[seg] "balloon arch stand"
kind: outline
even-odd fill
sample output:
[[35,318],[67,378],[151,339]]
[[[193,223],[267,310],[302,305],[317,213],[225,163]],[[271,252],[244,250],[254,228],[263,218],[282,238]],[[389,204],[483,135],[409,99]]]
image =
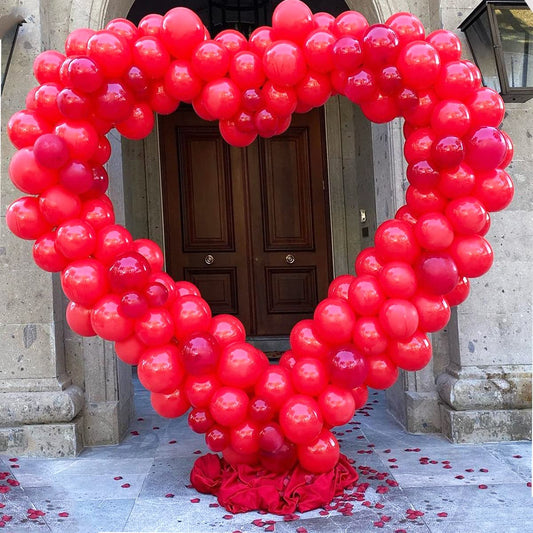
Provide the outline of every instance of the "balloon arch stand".
[[[490,225],[490,213],[505,208],[513,198],[513,184],[505,169],[513,155],[512,141],[499,127],[504,115],[504,103],[497,93],[481,85],[480,71],[462,57],[459,38],[445,29],[426,34],[421,22],[408,12],[396,13],[383,24],[370,25],[360,13],[348,10],[337,17],[312,11],[300,0],[285,0],[274,9],[271,27],[258,27],[248,39],[232,29],[211,37],[196,13],[177,6],[164,15],[146,15],[137,26],[124,19],[114,19],[103,30],[77,29],[66,38],[65,53],[47,50],[36,57],[33,68],[38,85],[26,97],[26,108],[12,115],[6,131],[17,150],[8,166],[12,183],[26,195],[14,201],[7,210],[7,224],[14,235],[33,242],[33,260],[47,272],[60,272],[62,288],[69,302],[65,316],[71,329],[81,336],[98,336],[113,343],[118,358],[137,367],[140,381],[150,392],[154,411],[165,417],[187,416],[192,431],[205,434],[206,446],[215,453],[199,457],[191,471],[191,483],[199,492],[216,494],[222,505],[234,513],[256,509],[282,514],[322,507],[358,481],[351,461],[342,454],[331,428],[347,423],[366,402],[369,388],[386,389],[396,381],[399,369],[418,371],[429,362],[433,351],[427,334],[444,328],[450,317],[450,308],[467,299],[470,278],[484,275],[493,263],[493,252],[485,237]],[[172,114],[181,102],[190,103],[201,118],[218,121],[221,136],[231,145],[245,147],[257,138],[279,135],[289,127],[293,113],[304,113],[323,104],[336,93],[359,105],[367,119],[381,124],[402,116],[409,186],[404,205],[375,231],[374,246],[361,251],[355,260],[356,275],[341,275],[330,284],[327,298],[319,303],[312,319],[296,323],[290,335],[290,348],[276,365],[270,364],[265,354],[247,343],[243,324],[231,315],[214,315],[194,284],[173,280],[165,271],[162,249],[148,239],[133,239],[127,229],[116,224],[104,166],[112,152],[106,135],[113,127],[127,139],[144,139],[154,127],[154,113]]]

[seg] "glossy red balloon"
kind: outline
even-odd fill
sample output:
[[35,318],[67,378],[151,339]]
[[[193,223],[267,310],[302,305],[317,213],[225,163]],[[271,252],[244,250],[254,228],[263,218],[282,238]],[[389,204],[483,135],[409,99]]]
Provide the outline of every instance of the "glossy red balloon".
[[358,254],[355,263],[355,269],[358,276],[371,275],[376,276],[380,271],[383,267],[382,263],[378,259],[375,247],[369,247],[362,251]]
[[441,194],[448,198],[457,198],[463,196],[467,196],[471,194],[474,188],[476,182],[476,178],[471,168],[464,163],[461,163],[458,168],[452,169],[447,169],[440,172],[440,179],[438,185],[438,189]]
[[248,49],[248,42],[245,36],[237,30],[228,29],[222,31],[218,33],[214,40],[218,43],[225,47],[231,57],[240,52]]
[[367,368],[365,358],[353,344],[349,344],[333,349],[330,353],[328,366],[330,382],[335,385],[350,390],[363,384],[367,373]]
[[229,119],[235,115],[238,110],[240,105],[241,93],[238,87],[232,80],[225,78],[220,78],[209,82],[203,87],[201,99],[206,110],[213,118],[225,120]]
[[348,303],[344,300],[336,298],[326,298],[319,303],[316,308],[314,314],[314,326],[319,337],[329,344],[342,344],[350,341],[352,334],[356,318],[354,312]]
[[229,70],[230,62],[230,55],[226,47],[213,40],[207,40],[198,44],[193,51],[190,62],[192,68],[196,75],[205,81],[210,81],[225,76]]
[[508,173],[501,169],[494,170],[477,174],[473,195],[480,200],[487,211],[492,212],[502,210],[510,204],[514,195],[514,185]]
[[206,433],[211,429],[214,424],[214,420],[208,410],[195,408],[191,410],[188,416],[188,425],[194,432],[199,433]]
[[134,252],[126,252],[116,258],[109,268],[109,280],[112,290],[118,293],[129,290],[142,289],[147,282],[151,271],[148,261],[138,253]]
[[37,265],[44,270],[50,272],[59,272],[65,268],[68,264],[68,260],[59,252],[57,250],[55,246],[55,232],[47,232],[38,237],[34,243],[32,251],[34,260]]
[[216,425],[206,433],[205,440],[208,447],[211,451],[216,452],[221,452],[227,448],[230,443],[229,430]]
[[93,307],[91,315],[91,324],[97,335],[106,340],[113,341],[121,341],[126,339],[133,334],[134,326],[134,322],[120,313],[120,296],[113,294],[108,294],[99,299]]
[[387,297],[394,298],[401,298],[408,299],[415,294],[417,283],[416,275],[411,265],[407,263],[399,261],[394,261],[386,264],[381,271],[378,277],[379,284]]
[[445,212],[446,216],[452,225],[456,233],[461,234],[467,234],[479,233],[484,227],[486,223],[486,217],[487,213],[481,202],[476,197],[463,197],[451,201],[446,208]]
[[144,257],[149,264],[152,271],[154,272],[158,272],[162,270],[164,263],[164,258],[162,250],[158,244],[148,239],[135,239],[132,244],[131,249]]
[[316,328],[316,324],[313,320],[308,319],[298,322],[292,329],[290,335],[290,341],[292,352],[295,358],[303,357],[307,356],[322,359],[326,356],[330,349],[329,345],[320,338]]
[[338,461],[340,453],[338,441],[332,433],[327,429],[323,429],[315,440],[309,443],[300,444],[298,447],[298,459],[302,467],[310,472],[317,474],[328,472],[334,468]]
[[296,444],[308,444],[318,437],[323,428],[323,420],[319,405],[313,398],[305,395],[293,395],[282,407],[279,414],[279,422],[283,430],[286,437],[292,442]]
[[249,399],[245,392],[242,389],[233,387],[221,387],[215,391],[211,398],[209,405],[209,409],[211,414],[217,423],[225,427],[234,427],[241,423],[246,419]]
[[328,298],[340,298],[348,300],[348,293],[351,283],[355,280],[355,276],[348,274],[345,275],[337,276],[331,283],[328,289]]
[[419,330],[427,332],[435,332],[445,327],[449,321],[451,314],[450,305],[444,296],[436,295],[423,292],[418,292],[411,300],[417,310],[419,318]]
[[391,343],[389,354],[391,360],[400,368],[410,371],[418,371],[425,367],[429,362],[431,358],[432,352],[431,344],[427,336],[423,332],[419,331],[406,341],[399,341]]
[[57,125],[55,129],[55,134],[62,138],[67,144],[70,156],[73,160],[82,161],[87,161],[93,156],[98,146],[99,140],[98,134],[92,124],[87,121],[69,121]]
[[116,257],[131,249],[132,237],[129,231],[125,228],[119,225],[114,224],[103,228],[98,232],[96,239],[96,247],[94,253],[94,257],[99,260],[102,264],[108,266],[114,261]]
[[326,424],[332,427],[346,424],[353,418],[355,411],[355,401],[351,390],[332,385],[328,385],[318,398],[318,402]]
[[272,28],[275,39],[288,39],[298,43],[302,43],[308,35],[315,27],[315,23],[312,12],[305,3],[298,0],[291,0],[288,2],[282,2],[276,6],[272,15]]
[[374,316],[362,317],[356,321],[353,336],[353,342],[357,349],[363,356],[372,355],[376,355],[382,353],[386,350],[388,343],[388,339],[383,330],[379,322],[378,318]]
[[56,226],[67,220],[76,218],[80,215],[81,209],[81,202],[79,196],[58,185],[59,186],[53,186],[43,192],[39,198],[39,207],[44,217],[52,226]]
[[175,335],[177,339],[182,341],[195,333],[208,332],[211,318],[211,311],[207,303],[201,297],[193,295],[186,295],[180,297],[172,304],[171,311],[175,326]]
[[143,353],[139,361],[137,369],[139,379],[145,388],[152,392],[158,393],[169,394],[182,386],[185,380],[186,372],[181,360],[178,348],[172,344],[167,344],[159,346],[147,348]]
[[296,391],[301,394],[305,394],[311,396],[317,396],[323,391],[327,384],[329,376],[325,364],[318,359],[310,357],[304,357],[297,360],[290,373],[290,379]]
[[482,276],[489,270],[493,262],[493,250],[489,243],[482,237],[478,235],[466,235],[464,236],[457,236],[448,250],[457,266],[458,271],[460,276],[465,276],[470,278]]
[[69,219],[58,226],[56,233],[56,240],[55,244],[56,248],[61,254],[70,259],[82,259],[87,257],[92,254],[96,246],[96,233],[90,224],[80,219]]
[[361,275],[354,280],[351,284],[348,291],[348,301],[352,309],[359,315],[376,315],[386,298],[386,295],[377,277],[369,275]]
[[107,293],[108,289],[106,270],[100,262],[94,259],[84,259],[71,262],[62,273],[61,278],[61,284],[66,296],[71,300],[86,307],[91,307],[103,296]]
[[454,231],[452,225],[449,220],[444,214],[436,212],[430,212],[420,216],[415,225],[414,229],[416,238],[421,247],[429,251],[437,251],[446,249],[452,243],[454,236]]
[[425,32],[424,27],[420,20],[417,17],[410,13],[405,12],[401,12],[392,15],[386,20],[385,24],[394,30],[398,38],[401,47],[412,41],[423,40],[425,36]]
[[70,302],[67,307],[66,312],[66,319],[69,326],[74,332],[82,336],[90,337],[96,335],[91,323],[91,309],[80,305],[74,302]]
[[176,7],[169,10],[163,18],[162,27],[160,37],[169,53],[177,59],[189,59],[195,47],[204,40],[205,28],[197,14],[190,10],[184,7]]
[[300,82],[305,76],[306,72],[306,64],[304,55],[300,47],[292,42],[288,41],[278,40],[268,46],[264,53],[263,60],[263,66],[266,76],[274,83],[284,86],[293,86]]
[[461,277],[456,285],[450,292],[443,295],[450,306],[456,306],[465,301],[469,294],[470,288],[470,283],[467,277]]
[[427,36],[426,41],[430,43],[438,52],[443,65],[451,61],[459,60],[461,55],[461,41],[453,32],[443,29],[433,31]]
[[431,87],[436,81],[441,69],[441,64],[439,55],[437,51],[431,44],[421,41],[415,41],[407,44],[401,51],[398,57],[397,66],[406,86],[416,89],[423,89]]
[[165,308],[151,308],[141,317],[135,323],[135,333],[142,342],[148,346],[159,346],[167,343],[172,339],[174,332],[174,326],[171,315]]
[[185,368],[188,373],[195,376],[206,374],[211,374],[216,371],[220,353],[220,349],[214,337],[207,333],[197,333],[184,340],[181,350],[182,357]]
[[118,357],[124,362],[131,365],[137,365],[143,352],[145,351],[146,347],[134,334],[123,341],[117,341],[114,345],[115,351]]
[[191,405],[197,408],[207,408],[214,393],[221,385],[220,383],[214,374],[206,374],[198,376],[190,375],[186,378],[184,388],[187,398]]
[[175,418],[181,416],[186,413],[190,406],[185,397],[181,389],[177,389],[169,394],[151,392],[151,404],[155,411],[161,416],[168,418]]
[[126,72],[131,65],[132,59],[131,49],[126,40],[112,32],[107,30],[102,30],[95,33],[87,42],[87,56],[99,65],[103,73],[108,79],[119,78]]
[[478,86],[474,73],[471,69],[468,64],[459,60],[451,61],[443,65],[438,77],[435,82],[434,89],[437,95],[442,99],[455,98],[463,101],[470,98]]
[[10,204],[6,213],[6,223],[11,232],[20,238],[30,240],[35,240],[51,230],[51,225],[42,214],[39,208],[39,200],[35,197],[21,197]]
[[8,170],[10,179],[17,188],[23,192],[29,194],[39,194],[53,185],[58,182],[58,176],[55,170],[42,166],[37,161],[33,149],[29,148],[23,148],[14,154],[9,164]]
[[364,16],[360,13],[356,11],[345,11],[335,18],[334,33],[340,36],[348,35],[361,41],[369,25]]
[[269,363],[265,354],[250,344],[244,342],[242,343],[235,343],[225,347],[222,351],[220,355],[217,372],[217,376],[224,385],[246,389],[254,386],[261,375],[267,367]]
[[230,445],[232,449],[241,454],[249,455],[257,453],[259,450],[259,434],[260,428],[254,423],[247,420],[230,428]]
[[254,390],[257,397],[266,400],[271,407],[276,411],[294,394],[293,386],[291,381],[292,373],[282,366],[275,366],[269,365],[260,376],[255,384]]
[[458,267],[448,249],[446,252],[426,252],[421,255],[415,265],[415,270],[417,275],[420,288],[431,294],[442,295],[450,291],[457,283],[459,278]]
[[397,367],[386,354],[380,354],[367,357],[368,372],[365,384],[369,387],[382,390],[391,387],[397,380],[399,372]]
[[401,340],[405,340],[411,337],[418,328],[419,320],[416,308],[410,301],[402,299],[389,299],[382,305],[379,315],[380,324],[387,335],[393,339]]

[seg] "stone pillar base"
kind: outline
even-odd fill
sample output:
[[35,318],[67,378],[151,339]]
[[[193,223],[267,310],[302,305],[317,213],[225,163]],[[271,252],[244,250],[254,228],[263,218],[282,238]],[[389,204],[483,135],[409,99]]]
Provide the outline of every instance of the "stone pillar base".
[[531,409],[499,410],[479,410],[457,411],[442,403],[441,406],[442,432],[449,440],[455,443],[474,443],[519,440],[531,440]]
[[80,416],[68,423],[40,424],[34,424],[15,427],[0,427],[0,452],[12,456],[22,455],[27,456],[52,457],[74,457],[80,453],[83,447],[82,438],[82,420]]
[[427,392],[405,391],[406,415],[404,423],[405,429],[411,433],[439,433],[441,430],[441,424],[438,393],[434,392]]

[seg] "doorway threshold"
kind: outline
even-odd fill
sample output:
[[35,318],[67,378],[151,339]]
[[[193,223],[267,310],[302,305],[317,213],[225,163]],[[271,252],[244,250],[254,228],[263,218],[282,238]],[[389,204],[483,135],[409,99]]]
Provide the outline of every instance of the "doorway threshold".
[[265,353],[269,359],[279,359],[284,352],[290,349],[289,336],[255,336],[246,338],[248,342]]

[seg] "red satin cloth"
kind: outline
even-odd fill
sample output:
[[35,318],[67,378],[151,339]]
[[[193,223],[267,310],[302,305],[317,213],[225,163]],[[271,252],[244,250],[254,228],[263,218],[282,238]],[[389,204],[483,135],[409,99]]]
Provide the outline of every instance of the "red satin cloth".
[[215,454],[207,454],[197,459],[192,469],[190,477],[193,487],[200,493],[216,495],[220,504],[233,514],[255,510],[263,510],[274,514],[285,515],[293,513],[297,510],[303,512],[322,507],[330,503],[334,497],[343,494],[345,489],[354,485],[358,478],[357,472],[349,463],[346,457],[342,453],[336,466],[332,471],[322,474],[312,474],[298,466],[289,471],[280,474],[268,471],[259,466],[238,465],[235,468]]

